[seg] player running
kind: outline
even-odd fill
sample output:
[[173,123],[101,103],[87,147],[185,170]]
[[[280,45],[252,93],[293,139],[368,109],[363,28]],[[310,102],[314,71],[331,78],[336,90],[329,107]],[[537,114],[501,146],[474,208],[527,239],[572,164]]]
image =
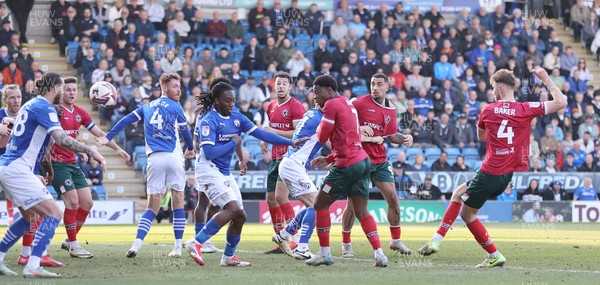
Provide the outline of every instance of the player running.
[[[265,127],[265,130],[270,131],[287,138],[292,138],[296,127],[303,117],[305,110],[301,102],[290,96],[290,91],[292,87],[292,78],[288,73],[280,72],[274,76],[277,99],[269,103],[265,111],[269,121],[269,126]],[[286,222],[289,223],[294,219],[295,213],[291,204],[288,198],[289,192],[285,185],[279,176],[279,165],[284,155],[288,149],[288,145],[273,145],[272,150],[272,160],[269,166],[267,180],[267,202],[271,218],[275,233],[280,232],[284,227]],[[278,254],[284,252],[277,247],[264,253],[268,254]],[[268,144],[262,141],[260,145],[263,153],[268,153]],[[292,249],[298,241],[296,233],[293,232]]]
[[[197,235],[205,225],[207,220],[210,220],[220,210],[218,206],[209,205],[211,204],[204,192],[200,191],[200,186],[197,185],[196,189],[198,192],[198,201],[194,211],[195,223],[195,234]],[[194,130],[194,149],[196,153],[200,153],[200,144],[198,130],[197,126],[199,126],[202,119],[206,113],[202,113],[203,107],[201,98],[208,94],[200,94],[194,98],[196,102],[196,114],[197,118]],[[247,168],[246,163],[243,159],[243,154],[242,145],[236,145],[236,153],[238,157],[238,162],[240,169],[240,175],[242,176],[246,174]],[[210,239],[202,244],[202,253],[207,253],[222,252],[222,250],[216,247]],[[232,82],[229,79],[225,77],[213,79],[209,84],[209,91],[217,84],[221,82],[229,84]],[[237,109],[234,106],[234,113]]]
[[21,211],[22,217],[16,220],[8,229],[0,244],[0,275],[18,275],[5,266],[3,261],[7,252],[30,227],[35,222],[38,215],[44,218],[37,229],[33,245],[32,253],[23,271],[24,277],[54,278],[60,278],[61,275],[47,271],[40,265],[42,255],[48,246],[62,217],[62,212],[44,185],[35,174],[47,147],[51,136],[57,145],[80,153],[84,153],[105,165],[104,159],[100,153],[80,143],[69,136],[61,128],[57,112],[50,102],[59,103],[64,89],[64,82],[60,75],[53,73],[46,73],[36,83],[37,91],[40,95],[26,103],[20,110],[8,143],[6,152],[0,159],[0,189],[7,191],[13,202]]
[[[284,252],[290,256],[300,260],[305,260],[309,259],[313,256],[309,250],[308,243],[314,230],[315,224],[315,215],[314,204],[317,194],[317,190],[315,185],[306,172],[312,160],[321,149],[323,145],[318,141],[316,133],[323,115],[319,105],[315,103],[316,107],[306,112],[302,120],[297,126],[292,139],[298,139],[306,137],[310,138],[297,150],[290,147],[279,165],[279,176],[286,185],[286,192],[290,189],[293,197],[303,203],[306,208],[296,214],[295,218],[288,224],[286,228],[274,234],[272,239]],[[293,251],[290,247],[290,239],[293,233],[297,232],[300,228],[303,230],[297,247]]]
[[305,262],[309,265],[330,265],[334,263],[330,250],[329,238],[331,223],[329,209],[330,205],[338,199],[346,195],[352,203],[353,211],[359,221],[374,251],[375,257],[374,266],[385,267],[389,264],[387,258],[382,251],[376,223],[367,210],[371,163],[367,154],[363,149],[361,144],[358,114],[351,102],[337,93],[338,88],[336,80],[332,76],[322,75],[314,80],[313,88],[315,99],[323,109],[323,117],[317,132],[318,141],[324,143],[330,140],[334,152],[326,157],[317,157],[311,162],[312,166],[324,167],[333,163],[318,192],[315,204],[317,233],[321,247],[319,254]]
[[[52,166],[54,170],[54,178],[52,182],[54,189],[60,198],[64,202],[65,208],[63,218],[67,235],[67,237],[62,244],[61,248],[69,252],[70,256],[76,258],[92,258],[93,254],[81,247],[77,240],[77,235],[84,224],[89,213],[93,206],[93,201],[90,189],[83,172],[77,164],[77,158],[74,152],[63,148],[57,145],[53,145],[51,149]],[[69,136],[77,140],[79,127],[83,126],[90,131],[90,133],[96,137],[104,137],[106,134],[95,124],[87,111],[75,104],[78,94],[77,86],[78,80],[74,77],[68,77],[64,78],[65,84],[63,97],[59,108],[62,108],[62,115],[60,119],[61,126]],[[114,142],[107,143],[107,146],[116,151],[125,161],[129,161],[130,156]]]
[[[147,208],[139,222],[135,241],[125,256],[129,258],[134,258],[138,255],[144,239],[150,229],[159,209],[162,195],[167,191],[171,191],[172,195],[171,201],[173,210],[173,228],[175,239],[174,249],[167,256],[172,257],[181,257],[182,239],[185,227],[184,198],[185,173],[184,166],[184,158],[188,159],[194,157],[192,136],[187,124],[183,109],[179,101],[181,94],[180,76],[176,73],[163,73],[160,78],[160,84],[163,96],[137,109],[119,121],[105,137],[97,139],[97,146],[105,145],[128,125],[143,119],[147,155],[148,155],[147,178],[147,185],[148,201]],[[182,153],[179,138],[180,131],[187,148],[185,154]]]
[[516,102],[514,97],[515,77],[512,72],[504,69],[497,71],[490,79],[496,101],[488,105],[481,110],[478,126],[478,137],[480,141],[487,142],[486,149],[486,155],[481,167],[470,181],[459,186],[455,189],[450,203],[437,232],[429,242],[417,251],[423,255],[430,255],[439,251],[440,243],[460,212],[462,218],[479,244],[487,251],[488,255],[484,261],[475,267],[486,268],[502,266],[506,263],[506,259],[496,248],[482,223],[478,220],[477,214],[488,198],[496,197],[504,191],[511,180],[513,172],[527,170],[529,166],[530,122],[536,117],[551,114],[566,107],[568,101],[543,68],[535,68],[532,73],[547,86],[554,100],[542,102]]
[[[412,145],[412,136],[398,133],[396,118],[396,107],[385,97],[389,88],[389,79],[385,74],[377,73],[371,77],[371,94],[351,100],[358,113],[362,145],[371,160],[371,172],[370,177],[372,182],[380,191],[388,204],[387,217],[390,224],[390,230],[392,239],[389,245],[390,249],[397,251],[402,254],[409,255],[413,252],[400,241],[401,232],[400,223],[400,208],[396,191],[394,176],[391,165],[387,160],[387,151],[383,143],[387,136],[391,142],[397,144]],[[353,257],[351,238],[351,230],[354,223],[355,217],[352,211],[352,201],[349,199],[342,217],[342,239],[342,257]]]
[[[2,93],[2,98],[7,108],[0,109],[0,156],[5,153],[8,141],[22,103],[22,95],[18,85],[11,84],[3,86]],[[17,264],[26,265],[31,254],[31,249],[36,230],[42,220],[37,218],[37,222],[32,224],[29,230],[23,235],[21,252]],[[40,265],[48,267],[64,267],[64,264],[54,259],[47,253],[47,252],[43,252]],[[40,165],[48,172],[43,181],[45,185],[53,179],[53,170],[49,160],[49,156],[46,155]],[[13,206],[11,201],[7,198],[6,205],[10,217],[12,217]]]
[[258,128],[246,117],[240,113],[234,111],[235,95],[230,84],[218,83],[202,97],[202,102],[204,117],[197,128],[200,135],[201,150],[198,154],[196,166],[196,177],[198,185],[213,205],[218,205],[222,210],[210,219],[200,232],[193,239],[186,241],[185,246],[193,260],[199,264],[204,265],[201,248],[203,243],[218,232],[224,225],[229,224],[226,237],[226,245],[220,262],[221,266],[246,267],[252,264],[240,260],[234,255],[240,240],[241,231],[246,219],[240,191],[236,182],[230,173],[229,166],[235,148],[242,143],[239,135],[243,132],[270,143],[291,145],[296,146],[306,140],[293,141]]

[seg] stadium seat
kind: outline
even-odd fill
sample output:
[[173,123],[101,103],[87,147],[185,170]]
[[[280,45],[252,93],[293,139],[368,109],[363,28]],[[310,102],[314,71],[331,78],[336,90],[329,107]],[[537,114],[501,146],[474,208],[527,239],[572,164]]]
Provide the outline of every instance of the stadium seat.
[[266,75],[266,71],[262,70],[253,70],[252,73],[257,80],[256,79],[256,83],[260,83],[261,81],[257,79],[262,79],[263,76]]
[[480,159],[479,153],[477,149],[475,148],[465,148],[462,150],[462,154],[465,158],[469,158]]
[[143,169],[145,169],[147,165],[147,157],[144,153],[144,155],[139,155],[137,159],[135,161],[134,168],[138,170]]
[[107,195],[105,187],[102,185],[95,185],[91,188],[98,194],[98,199],[101,200],[107,200]]
[[461,155],[460,150],[457,148],[447,148],[443,150],[448,154],[449,160],[452,159],[454,159],[455,160],[457,156]]
[[[387,148],[387,156],[389,161],[393,162],[397,160],[397,157],[398,153],[403,149],[399,148],[398,148],[391,147]],[[391,160],[390,158],[391,156]]]
[[423,154],[423,150],[420,148],[408,148],[406,151],[406,152],[407,159],[414,158],[418,154]]
[[254,33],[247,32],[246,34],[245,32],[244,38],[244,42],[249,43],[251,38],[256,36],[255,35]]
[[231,50],[231,45],[227,44],[216,44],[214,47],[214,51],[217,52],[218,52],[224,47],[228,49],[229,50]]
[[431,168],[432,164],[436,162],[438,158],[434,158],[433,157],[426,159],[426,160],[424,164],[429,168]]
[[352,89],[352,93],[355,94],[363,95],[368,93],[368,88],[365,86],[354,86]]
[[426,148],[425,151],[425,155],[426,159],[428,159],[434,157],[437,159],[441,154],[441,149],[437,148]]
[[143,155],[145,155],[146,151],[145,146],[136,146],[134,150],[132,159],[135,161],[137,160],[138,156]]

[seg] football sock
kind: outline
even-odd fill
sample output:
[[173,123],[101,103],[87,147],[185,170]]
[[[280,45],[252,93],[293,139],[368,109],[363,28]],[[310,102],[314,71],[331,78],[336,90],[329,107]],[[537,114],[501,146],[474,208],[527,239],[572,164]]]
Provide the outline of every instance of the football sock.
[[321,248],[321,255],[326,256],[330,255],[330,247],[329,249],[330,243],[329,239],[330,237],[330,231],[331,223],[329,210],[317,210],[316,213],[316,224],[317,234],[319,239],[319,243]]
[[58,225],[60,221],[54,217],[50,216],[46,216],[41,223],[37,229],[35,239],[34,238],[32,253],[27,264],[30,269],[35,269],[39,267],[41,258],[43,254],[46,250],[55,233],[55,230]]
[[156,215],[152,210],[147,209],[143,214],[139,222],[136,237],[136,239],[143,240],[149,231],[152,226],[153,220],[155,219]]
[[280,206],[281,210],[283,213],[285,222],[289,224],[294,219],[296,215],[292,206],[290,202],[288,202]]
[[241,236],[238,233],[237,235],[228,233],[226,235],[226,243],[223,254],[226,258],[230,258],[234,256],[235,252],[240,241]]
[[[315,212],[314,208],[306,208],[305,211],[306,211],[303,216],[302,221],[301,229],[302,229],[300,238],[298,244],[306,244],[306,245],[306,250],[308,247],[308,243],[313,233],[315,226]],[[305,250],[305,249],[304,249],[300,248],[298,249]]]
[[373,218],[370,214],[368,214],[359,219],[361,226],[369,241],[372,246],[373,250],[377,250],[377,249],[381,248],[381,246],[379,236],[377,230],[377,226]]
[[173,212],[173,229],[177,247],[181,247],[182,245],[182,240],[185,228],[186,221],[185,218],[185,213],[183,208],[178,208],[180,209],[174,209]]
[[486,229],[480,220],[476,219],[475,221],[467,225],[467,226],[475,238],[478,243],[491,255],[498,252],[493,242],[489,236]]
[[401,229],[400,225],[396,226],[390,226],[389,229],[390,227],[391,236],[392,240],[399,240],[401,236]]
[[27,257],[31,255],[31,250],[36,230],[42,220],[40,217],[35,224],[31,224],[31,225],[27,232],[23,235],[21,255],[25,257]]
[[196,222],[195,225],[195,234],[197,235],[202,229],[204,227],[206,223],[202,223]]
[[78,207],[76,217],[77,228],[77,232],[78,234],[80,230],[84,224],[86,220],[89,213],[89,211],[84,209],[80,207]]
[[342,242],[348,244],[346,243],[351,243],[351,231],[346,231],[342,230]]
[[270,208],[269,210],[274,230],[277,233],[281,231],[284,227],[284,221],[285,221],[283,212],[282,211],[281,207],[277,206],[278,207]]
[[307,209],[303,209],[302,211],[298,212],[294,219],[291,220],[285,228],[285,229],[280,232],[280,235],[286,239],[299,230],[302,224],[302,220],[305,214]]
[[13,224],[9,226],[3,238],[0,242],[0,261],[3,261],[5,255],[8,251],[20,238],[22,236],[27,232],[31,225],[29,222],[22,217],[13,222]]
[[458,216],[462,205],[457,202],[451,201],[445,213],[438,229],[436,233],[432,240],[441,241],[453,224]]
[[217,233],[221,228],[221,227],[217,222],[212,219],[207,222],[204,228],[196,235],[195,239],[198,243],[202,244],[208,240]]
[[77,237],[77,222],[76,220],[77,210],[73,209],[65,208],[64,213],[64,218],[63,218],[66,230],[67,236],[69,242],[73,242],[77,240],[76,235]]

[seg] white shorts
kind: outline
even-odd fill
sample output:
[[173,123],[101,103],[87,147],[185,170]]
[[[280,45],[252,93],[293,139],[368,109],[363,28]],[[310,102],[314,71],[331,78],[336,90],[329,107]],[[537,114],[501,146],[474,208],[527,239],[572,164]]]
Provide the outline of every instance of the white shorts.
[[307,194],[312,193],[317,191],[316,187],[313,182],[308,175],[305,168],[301,165],[295,161],[289,158],[284,157],[280,163],[279,168],[279,176],[286,184],[290,190],[292,196],[296,197]]
[[27,210],[44,201],[50,199],[54,199],[37,176],[33,172],[31,168],[24,163],[21,159],[17,159],[9,164],[8,166],[0,166],[0,190],[6,191],[12,202],[17,207]]
[[147,174],[147,194],[161,194],[165,193],[167,189],[173,189],[177,191],[184,191],[184,187],[186,179],[183,158],[175,153],[163,152],[154,152],[148,157]]
[[201,192],[205,193],[212,205],[219,206],[222,210],[225,205],[233,201],[236,201],[241,209],[243,209],[243,205],[241,193],[238,185],[234,178],[231,174],[227,176],[223,175],[214,164],[210,162],[196,163],[196,189]]

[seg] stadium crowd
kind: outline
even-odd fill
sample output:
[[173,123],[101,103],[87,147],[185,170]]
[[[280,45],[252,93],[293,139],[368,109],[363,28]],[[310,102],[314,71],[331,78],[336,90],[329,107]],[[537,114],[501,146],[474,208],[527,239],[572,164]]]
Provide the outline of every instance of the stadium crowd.
[[[600,92],[587,83],[594,79],[585,60],[577,58],[571,46],[565,46],[552,26],[554,19],[528,14],[516,7],[508,16],[500,5],[492,12],[483,8],[472,13],[463,10],[454,19],[446,19],[434,4],[430,11],[405,10],[401,1],[391,8],[383,3],[378,11],[368,11],[360,1],[353,10],[345,0],[335,8],[333,22],[327,22],[315,3],[306,10],[298,9],[298,1],[292,0],[290,8],[282,8],[281,0],[274,0],[274,7],[265,7],[262,0],[241,20],[236,11],[226,20],[218,10],[207,16],[192,0],[186,0],[181,7],[174,0],[165,5],[160,1],[115,0],[111,6],[100,0],[91,3],[81,0],[72,3],[58,0],[51,4],[53,40],[59,43],[60,53],[68,56],[88,89],[93,83],[103,80],[111,82],[120,90],[117,106],[100,110],[101,121],[111,126],[135,108],[160,96],[158,77],[164,72],[178,72],[182,78],[182,103],[191,128],[195,124],[194,97],[207,90],[210,80],[227,76],[236,90],[237,104],[241,111],[260,127],[268,123],[263,108],[274,97],[272,76],[277,71],[287,71],[295,78],[291,95],[302,102],[307,110],[314,106],[311,85],[316,76],[329,73],[338,79],[340,93],[349,98],[368,94],[370,77],[379,71],[389,75],[390,86],[387,98],[397,107],[398,129],[414,136],[414,147],[407,149],[389,144],[389,159],[393,162],[399,190],[403,190],[404,171],[468,171],[478,168],[485,153],[485,144],[478,141],[475,134],[479,111],[494,99],[489,81],[490,75],[502,68],[512,70],[518,79],[516,97],[519,101],[540,102],[552,95],[530,71],[537,66],[544,67],[568,98],[569,106],[558,114],[542,117],[532,123],[530,157],[531,172],[600,172]],[[15,83],[23,88],[25,101],[33,96],[33,81],[43,74],[7,20],[3,20],[0,35],[0,63],[3,84]],[[600,1],[594,1],[594,8],[587,7],[583,0],[577,0],[564,11],[563,20],[572,29],[575,40],[582,40],[595,52],[600,43],[599,14]],[[128,128],[122,138],[130,155],[143,141],[143,127],[134,125]],[[268,164],[268,158],[253,143],[245,155],[252,162],[249,167]]]

